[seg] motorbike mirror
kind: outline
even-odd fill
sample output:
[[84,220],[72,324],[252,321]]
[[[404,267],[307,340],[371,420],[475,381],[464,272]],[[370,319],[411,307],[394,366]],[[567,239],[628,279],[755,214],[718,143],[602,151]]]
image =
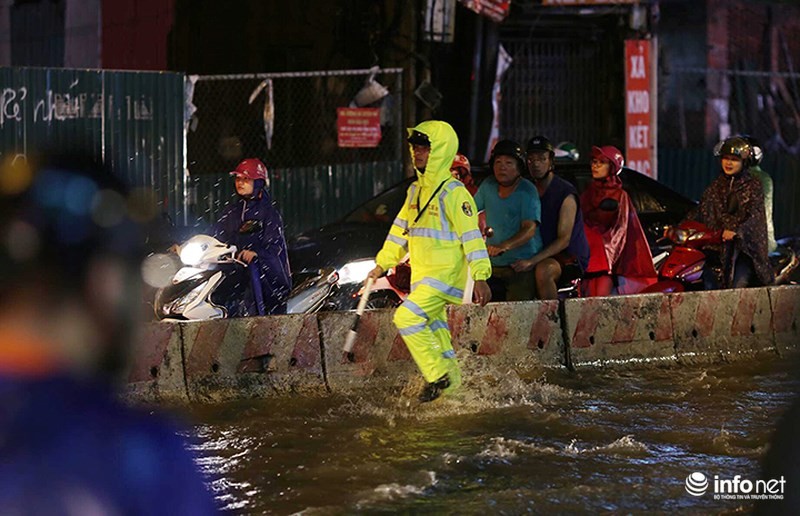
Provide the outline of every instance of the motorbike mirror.
[[606,198],[601,201],[599,205],[599,208],[604,211],[615,211],[618,209],[619,205],[618,201],[610,198]]

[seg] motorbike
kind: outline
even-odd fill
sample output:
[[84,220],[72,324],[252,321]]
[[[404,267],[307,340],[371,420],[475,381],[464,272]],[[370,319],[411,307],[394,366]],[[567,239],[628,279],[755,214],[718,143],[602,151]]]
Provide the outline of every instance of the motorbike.
[[[657,282],[643,289],[641,293],[660,293],[681,292],[689,290],[703,290],[704,286],[702,276],[706,261],[706,254],[703,249],[711,245],[719,245],[722,241],[722,232],[711,229],[699,222],[688,220],[674,226],[667,227],[663,238],[672,242],[674,246],[658,268],[659,278]],[[783,284],[788,282],[790,276],[800,263],[797,254],[789,247],[781,246],[776,252],[770,255],[770,261],[775,272],[775,284]]]
[[[234,267],[247,267],[246,263],[236,259],[237,246],[225,244],[210,236],[204,235],[195,235],[180,246],[178,256],[182,265],[172,277],[169,285],[157,290],[154,303],[156,319],[193,320],[208,320],[228,317],[224,299],[216,299],[219,288]],[[331,267],[317,270],[303,270],[292,274],[293,287],[287,301],[287,314],[314,313],[321,310],[330,309],[327,304],[338,288],[338,273]]]
[[[400,263],[374,282],[370,291],[370,296],[365,306],[366,309],[396,308],[404,301],[410,292],[411,267],[408,261],[407,254]],[[556,285],[559,299],[575,298],[580,296],[581,284],[581,278],[564,278]],[[494,232],[491,227],[486,227],[485,222],[481,221],[481,228],[485,237],[490,238]],[[464,305],[471,303],[471,288],[463,300]],[[358,298],[363,294],[363,286],[353,297]]]

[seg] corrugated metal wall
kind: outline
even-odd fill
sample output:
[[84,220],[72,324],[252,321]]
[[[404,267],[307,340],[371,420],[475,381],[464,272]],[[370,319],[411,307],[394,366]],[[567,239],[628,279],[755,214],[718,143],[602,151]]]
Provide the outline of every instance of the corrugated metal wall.
[[[286,234],[291,236],[336,220],[349,212],[366,200],[401,181],[404,177],[402,163],[398,161],[358,163],[270,170],[270,191],[283,216]],[[198,215],[197,226],[204,226],[214,221],[226,203],[230,201],[234,193],[233,179],[227,175],[200,175],[195,177],[193,190],[199,197],[196,204]]]
[[[658,152],[659,180],[679,192],[693,199],[699,199],[705,189],[720,172],[719,158],[714,157],[711,149],[670,149],[660,148]],[[773,178],[774,194],[773,220],[777,237],[800,234],[800,205],[797,201],[800,197],[800,160],[788,154],[766,153],[760,166]]]
[[134,72],[33,68],[0,68],[0,157],[18,154],[32,155],[44,151],[82,151],[105,163],[132,185],[153,187],[165,213],[177,221],[182,221],[185,215],[183,120],[184,78],[182,74],[158,72]]

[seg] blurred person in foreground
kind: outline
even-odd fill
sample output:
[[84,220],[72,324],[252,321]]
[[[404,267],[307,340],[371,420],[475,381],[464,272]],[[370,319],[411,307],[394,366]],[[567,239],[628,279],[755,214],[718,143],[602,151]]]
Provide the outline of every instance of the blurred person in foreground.
[[447,319],[446,304],[461,304],[469,273],[475,282],[473,297],[482,307],[491,300],[491,291],[486,281],[491,274],[491,264],[478,224],[478,218],[474,200],[462,183],[451,176],[450,169],[458,148],[458,138],[453,128],[446,122],[433,120],[421,123],[409,131],[408,141],[417,179],[410,185],[403,205],[392,225],[382,248],[376,256],[376,266],[367,277],[375,280],[400,261],[408,251],[412,265],[411,280],[411,293],[395,312],[393,321],[427,383],[419,398],[421,402],[429,402],[458,388],[461,383],[461,373],[452,344]]
[[78,157],[59,157],[34,168],[20,162],[0,165],[0,414],[0,506],[5,514],[214,514],[214,503],[174,423],[143,410],[128,407],[117,399],[114,385],[124,369],[141,303],[139,284],[143,240],[137,221],[149,211],[114,180],[111,174]]

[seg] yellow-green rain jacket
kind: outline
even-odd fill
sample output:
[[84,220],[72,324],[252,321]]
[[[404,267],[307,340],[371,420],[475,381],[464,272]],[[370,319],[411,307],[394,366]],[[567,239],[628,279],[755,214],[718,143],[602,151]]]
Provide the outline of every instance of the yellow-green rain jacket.
[[[458,138],[451,125],[441,121],[426,121],[409,130],[409,134],[415,130],[427,135],[431,143],[430,155],[424,173],[417,172],[417,180],[410,185],[403,205],[393,224],[381,250],[376,257],[376,263],[386,271],[395,266],[408,251],[410,257],[412,290],[420,283],[430,286],[443,293],[450,302],[460,303],[466,283],[468,263],[474,280],[487,280],[491,274],[491,265],[484,241],[478,226],[478,216],[474,200],[462,183],[451,176],[450,167],[458,149]],[[438,188],[435,196],[416,223],[415,218]]]

